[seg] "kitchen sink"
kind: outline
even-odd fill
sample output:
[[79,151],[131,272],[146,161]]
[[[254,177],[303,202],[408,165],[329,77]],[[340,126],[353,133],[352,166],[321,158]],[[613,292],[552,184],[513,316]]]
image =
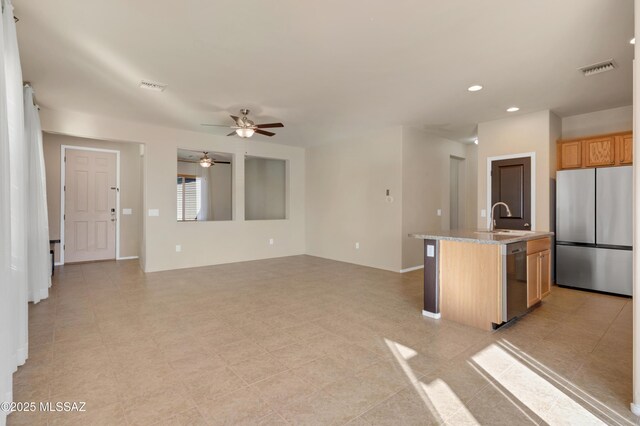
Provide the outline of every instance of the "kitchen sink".
[[518,230],[498,229],[499,230],[487,231],[477,231],[474,233],[481,234],[495,235],[508,236],[523,236],[530,235],[535,233],[535,231]]

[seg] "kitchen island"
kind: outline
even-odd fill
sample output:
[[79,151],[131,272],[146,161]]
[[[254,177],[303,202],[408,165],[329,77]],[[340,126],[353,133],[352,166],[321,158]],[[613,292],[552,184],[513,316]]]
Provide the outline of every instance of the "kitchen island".
[[433,318],[443,318],[482,329],[491,330],[526,312],[550,292],[551,280],[551,257],[550,253],[552,232],[542,232],[507,230],[453,230],[410,234],[410,237],[424,240],[424,304],[423,315]]

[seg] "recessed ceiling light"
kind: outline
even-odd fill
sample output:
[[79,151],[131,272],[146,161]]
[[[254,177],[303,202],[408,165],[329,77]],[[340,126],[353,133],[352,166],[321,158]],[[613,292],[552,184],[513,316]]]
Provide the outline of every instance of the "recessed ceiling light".
[[520,108],[518,107],[512,106],[514,107],[510,107],[505,111],[510,112],[515,112],[519,111]]
[[628,42],[633,45],[635,44],[635,37],[633,38]]
[[483,86],[481,85],[473,85],[469,87],[468,86],[468,91],[473,92],[479,91],[483,89]]

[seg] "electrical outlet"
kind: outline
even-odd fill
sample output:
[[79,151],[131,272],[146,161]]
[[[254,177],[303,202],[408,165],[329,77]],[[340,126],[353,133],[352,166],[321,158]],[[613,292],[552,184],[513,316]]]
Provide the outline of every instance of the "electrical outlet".
[[157,217],[161,214],[159,214],[159,209],[149,209],[148,212],[148,216],[153,217]]
[[132,213],[132,209],[130,208],[123,208],[122,213],[124,215],[131,215]]
[[359,249],[360,248],[360,244],[361,243],[357,242],[355,244],[355,249]]
[[177,252],[181,252],[182,250],[181,245],[176,245],[175,247],[175,251]]
[[441,209],[437,209],[437,216],[442,216],[442,211]]
[[269,245],[274,245],[274,240],[275,239],[271,238],[269,240]]

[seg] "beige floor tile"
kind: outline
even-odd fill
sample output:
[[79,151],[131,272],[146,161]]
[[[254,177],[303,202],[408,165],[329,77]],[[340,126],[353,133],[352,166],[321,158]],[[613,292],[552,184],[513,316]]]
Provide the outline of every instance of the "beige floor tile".
[[286,370],[288,368],[275,357],[267,352],[248,359],[233,365],[231,369],[247,383],[250,384],[265,379]]
[[270,352],[280,362],[289,368],[294,368],[308,363],[320,357],[321,355],[315,348],[305,343],[295,343]]
[[202,401],[213,399],[225,394],[233,392],[246,387],[246,383],[236,374],[230,368],[223,367],[218,369],[210,371],[202,372],[198,375],[183,376],[182,381],[185,385],[187,389],[187,393],[192,399],[198,403]]
[[254,392],[246,389],[242,389],[219,398],[199,403],[199,407],[207,423],[211,425],[257,424],[260,420],[273,413],[273,410]]
[[260,355],[267,353],[266,349],[254,343],[250,339],[246,339],[225,345],[221,345],[214,350],[221,358],[231,365],[237,364]]
[[290,371],[286,371],[253,384],[250,386],[259,393],[263,400],[273,407],[277,409],[303,398],[319,390],[315,385],[306,382]]
[[423,399],[414,388],[408,388],[395,394],[366,412],[361,416],[363,420],[372,425],[434,425],[441,424],[443,419],[428,398]]
[[358,413],[351,407],[321,391],[319,391],[284,407],[280,412],[283,418],[290,423],[296,425],[319,425],[344,424],[356,417]]
[[129,423],[133,425],[149,425],[154,424],[190,410],[195,407],[193,401],[181,392],[168,388],[143,395],[135,398],[127,399],[122,402],[126,418]]
[[193,408],[186,411],[177,414],[167,419],[161,420],[159,424],[169,426],[207,426],[208,424],[205,419],[197,408]]
[[292,372],[299,377],[318,388],[321,388],[349,376],[353,376],[355,372],[346,367],[329,357],[323,357],[293,369]]
[[81,426],[89,424],[99,426],[122,425],[127,423],[124,415],[124,411],[120,402],[114,403],[98,407],[87,407],[86,411],[82,412],[57,412],[49,414],[48,425],[52,426],[65,425],[74,425]]

